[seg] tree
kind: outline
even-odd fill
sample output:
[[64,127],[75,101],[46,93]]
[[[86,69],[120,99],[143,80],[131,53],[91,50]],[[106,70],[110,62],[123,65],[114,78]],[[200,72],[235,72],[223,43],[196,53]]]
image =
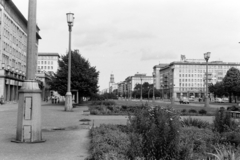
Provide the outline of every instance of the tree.
[[[91,67],[89,61],[87,60],[83,57],[77,52],[72,52],[71,55],[72,62],[71,63],[71,89],[75,89],[79,91],[79,97],[89,97],[94,94],[98,92],[98,80],[99,72],[95,70],[97,69],[95,67]],[[52,80],[49,85],[50,85],[51,90],[53,90],[57,91],[60,95],[64,96],[65,95],[67,91],[68,73],[68,53],[65,55],[61,56],[61,57],[58,62],[59,66],[59,68],[57,71],[57,73],[52,75],[51,78]]]
[[221,97],[225,95],[226,97],[228,94],[225,89],[224,86],[223,82],[221,81],[222,82],[218,82],[214,85],[210,85],[209,87],[209,91],[214,94],[215,99],[217,97]]
[[[224,87],[225,89],[229,94],[229,101],[231,104],[232,100],[232,95],[235,96],[239,94],[240,92],[239,87],[240,89],[240,71],[236,68],[233,67],[229,69],[223,80]],[[235,104],[236,102],[236,97],[235,99]]]

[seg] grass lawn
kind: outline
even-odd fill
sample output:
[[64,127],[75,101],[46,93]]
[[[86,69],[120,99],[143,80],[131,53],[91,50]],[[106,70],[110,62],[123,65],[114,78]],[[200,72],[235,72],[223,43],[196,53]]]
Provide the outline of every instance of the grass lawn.
[[[221,103],[219,106],[220,107],[207,107],[209,108],[204,107],[201,105],[195,104],[197,103],[184,104],[180,104],[177,102],[176,101],[173,107],[175,110],[180,111],[184,109],[188,110],[190,109],[194,109],[198,111],[202,109],[206,110],[208,114],[214,115],[213,114],[215,113],[216,109],[221,107]],[[145,101],[145,100],[141,103],[140,101],[136,101],[132,100],[133,101],[117,100],[113,100],[115,101],[117,105],[136,106],[138,106],[146,103],[150,105],[152,105],[152,101]],[[170,106],[170,103],[168,102],[156,101],[155,104],[159,106],[165,107]]]

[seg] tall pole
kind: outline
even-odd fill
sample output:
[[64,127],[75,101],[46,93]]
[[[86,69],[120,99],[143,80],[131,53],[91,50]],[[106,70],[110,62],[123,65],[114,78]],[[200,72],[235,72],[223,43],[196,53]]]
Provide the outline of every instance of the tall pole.
[[162,101],[163,99],[163,84],[162,86]]
[[37,46],[37,36],[36,38],[37,31],[36,18],[37,4],[37,0],[29,0],[28,19],[27,32],[28,36],[27,37],[27,48],[26,71],[26,79],[23,83],[21,88],[19,91],[18,115],[17,122],[17,128],[16,139],[12,140],[12,142],[23,143],[34,143],[45,142],[42,140],[41,117],[41,91],[38,85],[38,83],[35,79],[36,69],[37,49],[36,44]]
[[155,102],[155,88],[153,83],[153,105]]
[[141,82],[141,96],[140,99],[142,103],[142,77],[140,78]]
[[205,103],[205,107],[209,107],[208,93],[208,59],[206,59],[206,90]]
[[206,61],[206,88],[205,103],[205,107],[209,107],[208,91],[208,61],[210,57],[210,54],[212,53],[208,52],[206,53],[204,53],[204,57]]
[[152,98],[153,104],[155,104],[155,78],[156,74],[155,76],[155,70],[152,75],[153,75],[153,98],[152,96],[153,100]]
[[65,98],[66,96],[65,101],[65,111],[72,111],[72,100],[71,85],[71,35],[73,23],[74,17],[73,18],[73,13],[67,13],[68,22],[69,34],[69,46],[68,61],[68,83],[67,92]]

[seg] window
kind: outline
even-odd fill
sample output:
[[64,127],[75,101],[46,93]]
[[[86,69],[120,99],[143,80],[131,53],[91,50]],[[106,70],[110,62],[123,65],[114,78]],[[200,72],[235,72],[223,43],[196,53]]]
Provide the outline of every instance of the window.
[[53,61],[51,61],[52,66],[53,65]]
[[53,66],[51,66],[51,69],[53,69]]
[[50,66],[48,66],[48,69],[50,69]]

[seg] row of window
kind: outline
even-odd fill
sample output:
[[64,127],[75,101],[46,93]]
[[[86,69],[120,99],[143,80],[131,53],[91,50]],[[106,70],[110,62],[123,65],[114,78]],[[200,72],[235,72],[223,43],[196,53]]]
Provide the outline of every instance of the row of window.
[[27,70],[26,69],[26,65],[22,65],[21,62],[18,62],[14,59],[9,59],[9,56],[8,56],[4,54],[2,54],[2,63],[6,66],[10,65],[8,66],[16,68],[23,71]]
[[[179,88],[179,91],[182,91],[193,92],[192,88]],[[205,90],[206,89],[201,88],[197,88],[197,90],[202,90],[203,93]]]
[[47,70],[52,69],[53,69],[53,66],[38,66],[38,69],[49,69]]
[[188,87],[203,87],[204,85],[204,83],[179,83],[180,88],[181,87],[185,87],[183,86]]
[[[208,65],[208,69],[230,69],[231,67],[240,68],[240,66],[228,65]],[[202,69],[206,69],[206,65],[179,65],[179,68],[191,68]],[[176,67],[178,67],[177,65]]]
[[14,20],[11,20],[5,13],[4,15],[4,33],[3,31],[4,36],[8,39],[14,44],[20,48],[22,49],[20,50],[26,51],[27,49],[26,50],[27,46],[26,48],[27,40],[27,35],[12,21]]
[[38,64],[44,64],[47,65],[45,64],[51,65],[49,64],[53,65],[53,61],[38,61]]
[[9,54],[13,55],[13,56],[18,58],[19,59],[20,59],[25,62],[26,62],[26,56],[11,46],[5,42],[3,42],[3,50]]
[[204,81],[204,79],[179,79],[179,82],[200,82]]
[[41,60],[49,60],[47,59],[53,60],[57,60],[58,58],[58,56],[38,56],[38,59]]

